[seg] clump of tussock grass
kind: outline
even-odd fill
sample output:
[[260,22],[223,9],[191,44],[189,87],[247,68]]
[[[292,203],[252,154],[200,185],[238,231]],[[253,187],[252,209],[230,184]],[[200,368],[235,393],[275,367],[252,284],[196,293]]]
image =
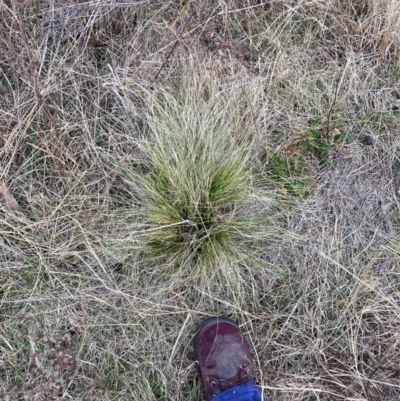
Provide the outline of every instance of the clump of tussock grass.
[[246,257],[246,246],[253,240],[262,236],[260,213],[264,199],[256,183],[254,167],[250,169],[251,143],[246,136],[232,137],[232,121],[224,119],[223,107],[219,107],[217,99],[210,99],[202,92],[205,88],[190,88],[184,92],[166,91],[151,98],[152,104],[148,118],[150,135],[139,142],[141,160],[139,174],[128,174],[132,182],[136,199],[133,212],[140,226],[137,232],[138,248],[153,265],[158,266],[160,271],[183,270],[187,273],[219,267],[230,268]]

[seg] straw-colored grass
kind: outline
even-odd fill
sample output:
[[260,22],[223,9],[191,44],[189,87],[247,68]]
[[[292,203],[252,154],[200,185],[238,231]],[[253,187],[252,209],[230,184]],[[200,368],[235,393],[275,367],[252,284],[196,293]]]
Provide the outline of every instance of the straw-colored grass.
[[15,1],[0,1],[0,369],[0,400],[202,400],[202,385],[193,364],[192,341],[196,325],[205,317],[223,314],[237,320],[251,344],[259,384],[270,399],[290,401],[345,400],[398,400],[399,389],[399,279],[400,91],[399,6],[397,0],[232,2],[212,1],[89,2],[34,0]]

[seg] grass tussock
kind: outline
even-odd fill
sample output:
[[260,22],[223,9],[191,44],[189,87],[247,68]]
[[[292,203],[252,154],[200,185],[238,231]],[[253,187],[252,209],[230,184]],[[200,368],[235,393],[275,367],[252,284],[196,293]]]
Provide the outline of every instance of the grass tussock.
[[148,138],[139,142],[140,155],[139,172],[127,175],[132,182],[135,201],[132,212],[140,226],[137,234],[139,251],[144,253],[146,262],[158,267],[159,272],[170,273],[176,269],[192,275],[201,270],[211,275],[210,269],[230,269],[246,257],[248,242],[262,237],[259,212],[265,212],[265,201],[260,188],[256,188],[255,175],[256,166],[250,164],[251,143],[243,137],[232,137],[230,127],[232,123],[218,99],[207,99],[204,93],[208,88],[189,88],[186,92],[147,94],[146,106],[150,109]]
[[280,401],[397,400],[399,392],[399,247],[400,125],[399,12],[396,0],[242,2],[203,1],[93,2],[23,0],[18,2],[0,1],[0,323],[0,401],[44,399],[176,401],[196,401],[202,397],[201,383],[193,365],[192,343],[195,326],[205,317],[223,314],[237,320],[249,340],[256,363],[256,378],[269,398]]

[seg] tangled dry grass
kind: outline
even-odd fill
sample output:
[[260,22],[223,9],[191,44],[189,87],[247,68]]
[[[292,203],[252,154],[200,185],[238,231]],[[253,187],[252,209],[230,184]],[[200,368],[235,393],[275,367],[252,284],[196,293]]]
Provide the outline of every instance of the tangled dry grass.
[[[257,380],[272,400],[397,400],[400,388],[400,283],[399,278],[400,100],[400,10],[398,0],[224,1],[116,1],[0,0],[0,367],[0,400],[201,400],[201,384],[193,367],[191,343],[196,325],[204,317],[224,313],[238,322],[250,340],[257,368]],[[156,148],[161,129],[177,140],[180,128],[199,128],[221,139],[229,158],[209,142],[201,162],[232,160],[236,146],[246,150],[242,166],[247,179],[236,181],[241,192],[216,208],[212,219],[257,215],[254,237],[235,225],[231,243],[241,249],[227,258],[200,258],[196,269],[175,258],[150,258],[147,246],[155,240],[144,234],[155,228],[157,251],[166,246],[154,211],[166,197],[153,197],[143,192],[144,182],[159,190],[160,182],[148,179],[156,159],[161,170],[164,146]],[[200,166],[189,161],[185,152],[185,169],[177,169],[173,157],[164,162],[180,184],[198,175]],[[196,233],[189,230],[178,241],[194,245]],[[196,223],[202,234],[212,226]],[[193,223],[193,215],[177,216]],[[190,246],[189,255],[200,248]]]

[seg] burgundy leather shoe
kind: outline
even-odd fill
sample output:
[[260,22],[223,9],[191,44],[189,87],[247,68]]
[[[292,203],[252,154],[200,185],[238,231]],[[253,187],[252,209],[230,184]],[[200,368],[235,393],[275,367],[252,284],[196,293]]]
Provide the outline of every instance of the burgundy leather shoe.
[[214,397],[223,391],[248,381],[253,380],[254,374],[253,364],[249,346],[247,342],[244,338],[238,326],[231,319],[221,316],[207,319],[198,326],[194,341],[194,355],[201,378],[205,388],[206,397],[207,401]]

